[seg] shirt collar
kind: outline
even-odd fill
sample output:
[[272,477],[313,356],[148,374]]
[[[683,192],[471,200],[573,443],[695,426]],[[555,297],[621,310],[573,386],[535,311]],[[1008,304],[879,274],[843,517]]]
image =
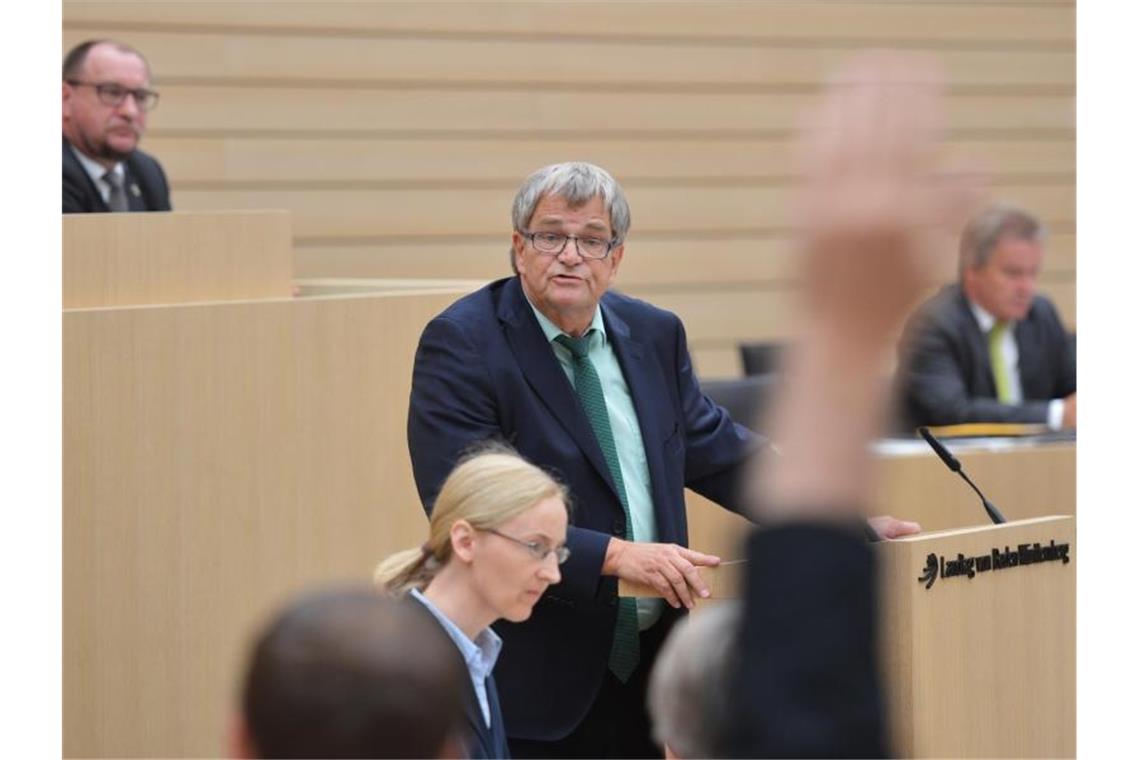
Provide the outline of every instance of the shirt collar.
[[470,671],[482,679],[486,679],[491,674],[502,647],[502,640],[490,627],[484,628],[473,641],[452,621],[417,589],[412,588],[408,594],[424,605],[427,609],[438,621],[455,643]]
[[[104,176],[108,169],[101,164],[85,154],[73,145],[68,144],[78,160],[92,180],[103,184],[96,186],[101,187],[107,185]],[[119,161],[110,170],[115,173],[121,178],[125,178],[125,171],[123,162]]]
[[[524,294],[548,342],[553,343],[558,336],[566,334],[534,305],[526,295],[524,290]],[[594,330],[601,337],[601,345],[605,345],[607,341],[607,336],[602,315],[602,311],[599,304],[595,309],[591,324],[587,331]]]
[[997,319],[978,304],[968,299],[968,301],[971,311],[979,326],[983,334],[988,334],[992,329]]

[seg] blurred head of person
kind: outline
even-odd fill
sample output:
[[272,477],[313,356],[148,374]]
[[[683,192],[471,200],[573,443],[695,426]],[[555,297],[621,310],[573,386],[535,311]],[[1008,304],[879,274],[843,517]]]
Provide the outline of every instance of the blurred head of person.
[[463,720],[461,696],[467,669],[447,635],[406,601],[390,598],[366,586],[322,590],[296,599],[271,619],[255,640],[242,688],[241,713],[230,738],[232,754],[237,757],[290,758],[459,757],[462,751],[459,735]]
[[462,460],[445,480],[432,509],[428,539],[421,547],[393,555],[381,563],[375,571],[375,582],[391,592],[400,593],[416,587],[432,600],[446,600],[442,608],[470,638],[499,618],[518,623],[529,618],[534,606],[548,587],[561,581],[559,566],[569,555],[565,545],[568,521],[566,489],[550,475],[503,445],[484,446]]
[[548,165],[529,176],[517,192],[512,208],[511,264],[529,301],[564,332],[577,337],[589,326],[598,302],[616,275],[624,253],[624,241],[630,226],[629,206],[622,188],[610,174],[600,167],[583,162]]
[[1044,256],[1044,228],[1034,216],[1015,206],[1002,204],[991,206],[973,218],[963,232],[960,244],[960,276],[962,286],[968,298],[998,320],[1013,321],[1022,319],[1027,315],[1037,291],[1037,283]]
[[664,746],[667,758],[704,758],[725,756],[727,732],[726,716],[730,714],[729,687],[739,649],[739,629],[742,623],[742,607],[738,601],[726,601],[709,606],[689,616],[674,627],[662,649],[651,673],[647,700],[656,740]]
[[148,113],[157,104],[157,94],[150,89],[151,76],[148,63],[138,50],[111,40],[92,40],[79,44],[68,53],[63,63],[62,102],[62,132],[69,143],[87,156],[109,167],[123,160],[135,150],[146,128]]

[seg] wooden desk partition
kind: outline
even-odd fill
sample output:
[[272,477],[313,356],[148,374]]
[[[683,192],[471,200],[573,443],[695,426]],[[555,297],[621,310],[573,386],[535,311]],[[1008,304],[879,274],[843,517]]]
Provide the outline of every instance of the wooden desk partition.
[[[888,710],[892,721],[892,748],[901,757],[1074,757],[1076,753],[1076,583],[1075,518],[1055,516],[930,534],[878,545],[882,577],[882,627],[880,631]],[[973,575],[940,576],[960,557],[984,557],[989,561],[1017,554],[1024,545],[1018,564],[1000,568],[996,562],[988,570],[970,566]],[[930,586],[920,580],[932,555],[941,570]],[[1064,557],[1048,557],[1050,547],[1065,546]],[[1047,550],[1031,556],[1038,544]]]
[[79,214],[63,216],[63,308],[78,308],[290,297],[292,289],[293,261],[290,214],[284,211],[228,211],[119,214]]
[[[954,447],[955,454],[974,481],[1009,520],[1075,513],[1076,445],[1073,441],[1035,445],[1018,444],[996,449]],[[876,475],[875,512],[918,521],[926,532],[974,526],[986,522],[987,518],[977,496],[927,448],[912,453],[875,455]],[[690,544],[730,560],[741,556],[741,542],[751,524],[742,517],[723,509],[697,494],[686,491]]]
[[422,540],[427,525],[414,489],[406,445],[406,413],[415,344],[425,322],[464,292],[455,291],[64,311],[63,321],[64,379],[64,755],[70,757],[207,757],[224,755],[224,737],[249,636],[272,607],[290,593],[333,578],[368,582],[376,560]]
[[[883,683],[893,754],[902,757],[1074,757],[1076,750],[1076,617],[1075,520],[1070,516],[1052,516],[1007,523],[946,531],[876,544],[880,567],[880,642]],[[743,590],[740,578],[744,563],[734,562],[701,571],[717,599],[739,597]],[[618,591],[624,596],[660,596],[649,587],[622,582]]]
[[[64,754],[69,757],[220,756],[248,639],[273,607],[291,593],[334,578],[366,582],[377,559],[422,540],[425,524],[408,463],[405,426],[414,350],[424,323],[473,286],[411,290],[406,283],[325,283],[310,297],[76,309],[64,311]],[[1072,510],[1073,445],[959,454],[964,463],[1011,519],[1040,509]],[[919,518],[929,528],[977,524],[982,515],[970,492],[926,454],[882,459],[886,511]],[[974,580],[969,601],[986,601],[984,613],[946,618],[921,634],[944,647],[931,657],[961,664],[967,655],[948,637],[954,626],[1031,634],[1022,620],[1041,594],[1033,579],[1058,568],[1043,567]],[[951,732],[920,722],[935,719],[921,700],[947,698],[943,690],[963,689],[918,669],[918,653],[891,664],[894,679],[911,672],[909,690],[914,733],[897,733],[900,749],[915,753],[978,754],[987,744],[922,744],[918,731],[950,741]],[[984,685],[1005,705],[1016,684],[1039,677],[1071,692],[1070,653],[1060,635],[1063,624],[1027,649],[1033,655],[1057,657],[1029,675],[1013,675],[1012,667],[1037,668],[1027,653],[994,667],[1002,678]],[[732,559],[747,527],[741,519],[690,497],[690,543]],[[916,575],[915,558],[921,551],[976,551],[977,530],[891,543],[886,563],[900,583]],[[188,224],[209,238],[208,225],[175,214],[74,220],[103,226],[105,239],[125,235],[136,217],[170,232]],[[1036,755],[1071,746],[1072,725],[1059,718],[1038,731],[1044,744],[1032,744],[1020,733],[997,749],[1030,747]],[[950,578],[925,596],[900,598],[891,613],[897,620],[929,599],[956,600],[964,581]],[[732,596],[738,565],[728,565],[710,578],[719,596]],[[950,499],[928,518],[921,510],[936,493]],[[986,717],[976,730],[989,738],[1003,726]],[[1053,620],[1071,620],[1071,590]],[[1052,535],[1072,522],[1040,523]],[[275,269],[267,279],[285,284],[284,269]],[[1064,703],[1041,715],[1068,715]],[[261,239],[250,220],[249,241]]]

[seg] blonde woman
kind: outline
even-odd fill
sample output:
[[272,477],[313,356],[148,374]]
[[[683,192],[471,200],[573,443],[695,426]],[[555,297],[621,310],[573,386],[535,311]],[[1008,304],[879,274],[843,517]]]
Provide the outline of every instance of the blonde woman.
[[547,587],[561,580],[559,566],[570,555],[565,545],[568,521],[566,489],[549,475],[504,447],[479,452],[462,461],[446,479],[435,502],[427,541],[422,547],[393,555],[376,567],[375,582],[392,593],[405,593],[419,603],[451,637],[468,667],[471,688],[464,699],[470,730],[468,752],[471,758],[510,757],[492,670],[501,648],[501,639],[489,626],[499,618],[518,623],[527,619]]

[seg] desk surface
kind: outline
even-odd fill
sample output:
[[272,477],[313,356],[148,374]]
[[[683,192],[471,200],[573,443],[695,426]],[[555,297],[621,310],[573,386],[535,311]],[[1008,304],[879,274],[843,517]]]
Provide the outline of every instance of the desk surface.
[[[1072,441],[1039,442],[1026,439],[973,439],[947,443],[973,481],[1010,521],[1050,515],[1076,514],[1076,443]],[[923,441],[884,441],[875,445],[875,513],[918,521],[926,532],[982,525],[989,521],[975,493],[957,476],[949,471]],[[741,555],[740,543],[749,530],[749,521],[723,509],[693,492],[687,492],[690,546],[731,560]]]

